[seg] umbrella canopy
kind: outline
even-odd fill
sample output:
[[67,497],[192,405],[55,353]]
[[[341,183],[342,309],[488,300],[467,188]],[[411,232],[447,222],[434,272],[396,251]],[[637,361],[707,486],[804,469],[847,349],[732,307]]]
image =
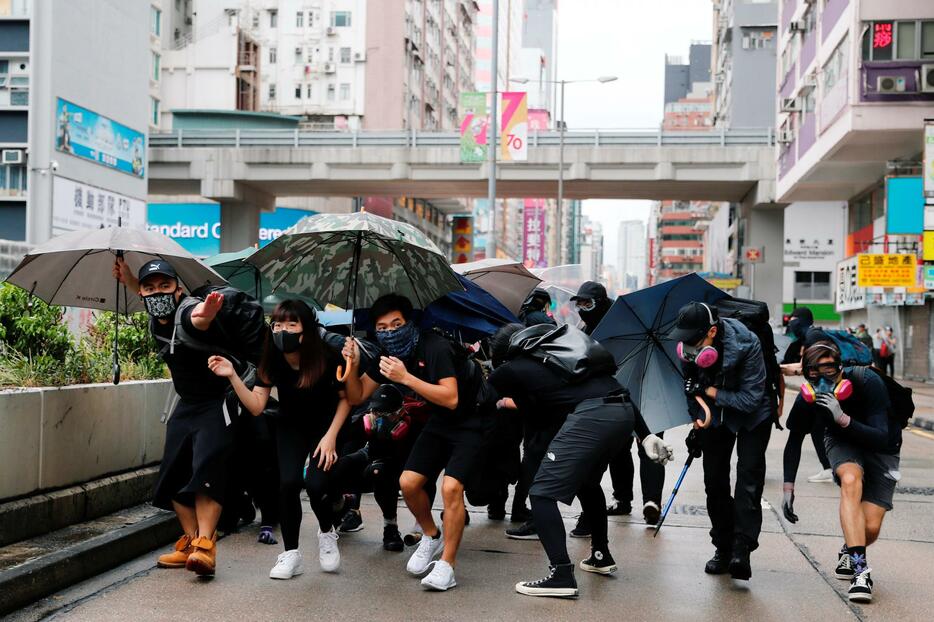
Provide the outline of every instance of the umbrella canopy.
[[123,312],[143,311],[144,307],[136,292],[127,292],[125,287],[118,287],[112,275],[112,268],[116,255],[121,252],[134,276],[147,261],[159,258],[169,262],[177,272],[180,281],[189,292],[203,285],[220,285],[226,283],[220,275],[188,252],[175,241],[157,232],[119,227],[78,230],[56,237],[36,247],[27,255],[6,280],[28,291],[49,304]]
[[573,327],[578,327],[581,322],[581,319],[576,307],[576,304],[570,300],[577,292],[549,282],[542,282],[539,287],[548,293],[552,302],[551,306],[552,316],[558,326],[567,324]]
[[267,313],[272,311],[278,303],[287,298],[302,300],[316,310],[322,308],[312,297],[293,294],[281,295],[271,294],[272,287],[267,278],[263,276],[258,267],[244,260],[256,252],[255,248],[249,247],[240,251],[220,254],[205,259],[204,263],[212,268],[228,281],[230,285],[248,294],[261,301],[264,308]]
[[542,280],[533,274],[521,263],[512,260],[491,258],[473,262],[453,265],[453,269],[459,274],[464,276],[488,292],[513,314],[518,315],[523,302]]
[[650,430],[657,432],[691,422],[684,394],[680,363],[676,353],[676,343],[667,337],[674,325],[681,307],[689,302],[696,301],[713,304],[729,295],[694,274],[690,275],[619,297],[596,328],[592,336],[613,354],[618,370],[615,378],[629,390],[633,401],[639,408]]
[[423,314],[422,325],[428,327],[437,327],[460,335],[461,340],[469,342],[477,341],[492,334],[499,328],[509,323],[519,322],[518,318],[489,293],[466,277],[457,275],[465,290],[461,292],[452,292],[429,305]]
[[310,296],[322,304],[331,303],[346,309],[369,308],[378,297],[388,293],[396,293],[408,297],[416,307],[423,308],[436,299],[450,292],[463,289],[441,252],[422,232],[410,225],[362,212],[348,214],[321,214],[304,218],[278,238],[246,259],[250,263],[256,265],[271,284],[273,292],[283,297],[290,295]]

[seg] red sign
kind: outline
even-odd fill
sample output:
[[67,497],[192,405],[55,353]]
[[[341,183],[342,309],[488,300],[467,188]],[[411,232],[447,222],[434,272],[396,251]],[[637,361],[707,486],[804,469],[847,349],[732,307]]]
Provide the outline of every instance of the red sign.
[[465,263],[470,262],[473,249],[473,218],[469,216],[457,216],[453,218],[452,229],[452,245],[454,253],[453,263]]
[[758,263],[763,261],[763,252],[761,248],[753,247],[748,247],[744,249],[744,254],[745,260],[749,263]]
[[892,22],[874,22],[873,41],[872,47],[876,49],[881,48],[887,48],[891,46],[893,42],[893,26]]

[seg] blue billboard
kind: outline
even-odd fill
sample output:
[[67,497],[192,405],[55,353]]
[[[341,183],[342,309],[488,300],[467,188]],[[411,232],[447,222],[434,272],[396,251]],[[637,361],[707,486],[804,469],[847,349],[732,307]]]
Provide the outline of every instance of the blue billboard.
[[144,134],[101,115],[58,97],[56,108],[56,150],[67,153],[140,178],[144,178],[145,170],[144,162],[146,151],[145,138]]
[[[215,203],[149,203],[147,228],[161,233],[175,240],[189,252],[200,257],[207,257],[220,253],[220,205]],[[277,237],[303,217],[313,215],[317,212],[291,208],[279,207],[274,212],[260,213],[259,234],[259,246],[263,247]]]
[[924,227],[924,207],[925,203],[922,178],[918,177],[892,177],[886,178],[885,185],[886,207],[886,234],[922,235]]

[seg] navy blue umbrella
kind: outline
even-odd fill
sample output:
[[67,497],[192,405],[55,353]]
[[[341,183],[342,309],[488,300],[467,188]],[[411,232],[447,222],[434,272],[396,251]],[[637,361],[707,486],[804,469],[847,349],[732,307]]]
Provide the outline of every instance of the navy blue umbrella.
[[506,324],[519,322],[517,317],[488,292],[464,276],[457,275],[465,291],[451,292],[428,305],[423,313],[421,325],[425,327],[437,327],[458,335],[460,340],[466,342],[477,341],[494,333],[497,329]]
[[676,321],[680,308],[689,302],[696,301],[712,304],[729,296],[695,274],[691,274],[619,297],[596,328],[592,336],[612,353],[617,365],[616,379],[630,391],[632,400],[639,408],[650,430],[657,432],[691,422],[684,393],[680,362],[676,353],[676,343],[667,338]]

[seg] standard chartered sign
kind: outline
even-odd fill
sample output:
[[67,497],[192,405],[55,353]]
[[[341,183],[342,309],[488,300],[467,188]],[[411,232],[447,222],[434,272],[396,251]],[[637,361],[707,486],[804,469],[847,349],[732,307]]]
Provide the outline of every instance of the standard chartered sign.
[[176,240],[185,239],[207,239],[212,238],[218,240],[220,239],[220,222],[211,223],[205,222],[199,225],[190,225],[177,221],[173,224],[164,224],[148,225],[149,230],[156,231]]

